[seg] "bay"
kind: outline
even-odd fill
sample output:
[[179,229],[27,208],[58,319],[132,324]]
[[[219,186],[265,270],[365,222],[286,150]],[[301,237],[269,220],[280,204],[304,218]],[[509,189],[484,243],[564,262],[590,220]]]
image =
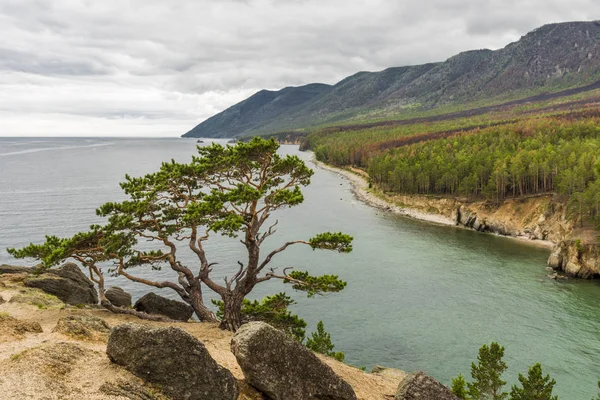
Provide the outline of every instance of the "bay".
[[[482,344],[497,341],[507,348],[505,359],[509,367],[504,379],[514,384],[518,372],[526,372],[527,367],[538,361],[557,381],[557,392],[563,399],[588,400],[596,394],[596,382],[600,377],[600,287],[596,281],[554,281],[546,278],[545,263],[549,251],[509,239],[452,227],[434,225],[382,212],[356,201],[346,179],[332,172],[316,169],[309,153],[298,152],[297,146],[282,146],[282,153],[297,154],[316,170],[311,185],[304,190],[306,200],[301,206],[278,213],[278,233],[265,244],[271,248],[288,239],[307,238],[318,232],[340,230],[355,236],[354,251],[346,256],[296,247],[274,259],[277,267],[293,266],[314,272],[339,274],[349,285],[339,294],[307,298],[274,281],[256,288],[253,299],[285,290],[298,301],[293,310],[309,322],[310,330],[322,319],[338,350],[345,351],[347,363],[369,368],[376,364],[408,370],[424,370],[446,384],[460,372],[469,377],[470,365]],[[45,234],[68,236],[102,220],[95,216],[94,208],[107,201],[117,201],[124,198],[118,184],[127,172],[135,176],[154,171],[165,160],[187,161],[195,151],[196,141],[183,139],[23,138],[0,138],[0,263],[21,264],[21,260],[13,260],[4,249],[43,241]],[[214,269],[222,276],[231,276],[237,269],[237,261],[244,258],[239,241],[218,237],[209,246],[209,257],[220,264]],[[120,285],[138,298],[149,289],[120,278],[110,278],[108,285]],[[138,270],[139,275],[172,279],[172,270],[150,271]],[[162,290],[161,295],[177,298],[173,292]]]

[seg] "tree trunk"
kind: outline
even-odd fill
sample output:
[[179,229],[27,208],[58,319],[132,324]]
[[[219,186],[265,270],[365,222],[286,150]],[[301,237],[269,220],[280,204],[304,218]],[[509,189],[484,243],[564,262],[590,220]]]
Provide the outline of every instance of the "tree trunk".
[[199,282],[198,285],[190,286],[189,297],[189,303],[192,307],[196,315],[201,322],[218,322],[216,315],[209,309],[204,305],[200,284]]
[[243,302],[243,296],[236,293],[230,293],[229,295],[223,298],[224,304],[224,315],[220,325],[222,329],[225,329],[233,332],[237,331],[242,324],[243,323],[242,318],[241,310]]

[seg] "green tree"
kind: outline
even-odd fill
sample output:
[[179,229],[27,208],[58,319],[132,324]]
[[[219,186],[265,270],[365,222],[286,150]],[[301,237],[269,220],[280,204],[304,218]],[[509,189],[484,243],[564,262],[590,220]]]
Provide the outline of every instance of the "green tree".
[[501,376],[507,368],[507,366],[502,359],[504,355],[504,348],[494,341],[489,345],[484,345],[479,349],[478,360],[478,364],[472,363],[471,372],[473,382],[467,384],[468,388],[468,395],[475,400],[503,400],[509,395],[505,392],[502,392],[502,387],[507,383],[501,379]]
[[522,387],[520,388],[515,385],[512,386],[510,394],[510,400],[558,400],[558,396],[552,396],[553,387],[555,386],[556,382],[553,378],[552,380],[549,375],[543,376],[541,364],[537,363],[529,368],[527,378],[520,373],[518,378]]
[[464,400],[468,400],[467,388],[467,384],[462,374],[459,374],[457,377],[452,380],[451,389],[452,393],[456,395],[459,398]]
[[[234,331],[242,324],[242,307],[246,296],[259,284],[273,280],[280,280],[310,295],[340,291],[347,285],[335,275],[312,276],[308,272],[294,271],[292,266],[279,270],[271,265],[272,260],[291,246],[298,245],[347,253],[352,250],[352,237],[346,234],[326,232],[309,239],[286,241],[265,254],[260,253],[265,240],[275,234],[277,222],[267,224],[273,213],[301,204],[304,199],[301,188],[308,185],[313,172],[296,156],[281,157],[277,153],[279,146],[275,140],[256,139],[230,147],[217,144],[198,148],[198,153],[188,165],[172,161],[163,164],[157,172],[138,177],[127,176],[121,187],[128,197],[126,201],[105,203],[96,212],[106,219],[105,225],[92,226],[91,230],[66,239],[48,237],[45,243],[8,251],[17,258],[32,257],[40,259],[47,268],[69,258],[79,261],[95,275],[102,275],[102,263],[112,262],[109,272],[149,286],[172,289],[187,303],[191,305],[201,321],[219,321],[203,300],[203,292],[207,289],[216,293],[223,302],[222,327]],[[216,234],[240,239],[246,256],[230,276],[218,272],[218,262],[207,253],[206,242]],[[172,279],[163,281],[154,280],[134,274],[135,266],[154,269],[171,268],[174,273]],[[193,263],[180,255],[186,248],[194,258]],[[74,239],[79,237],[87,238],[82,242]]]
[[[305,337],[305,328],[307,324],[305,321],[289,311],[288,307],[296,302],[284,293],[279,293],[272,296],[267,296],[260,301],[256,300],[252,301],[245,299],[244,300],[241,312],[243,322],[248,321],[263,321],[283,331],[298,341],[302,343]],[[224,305],[222,301],[212,299],[212,303],[218,307],[217,315],[218,319],[223,317]]]
[[341,362],[344,362],[345,354],[342,352],[333,352],[334,346],[331,341],[331,338],[329,333],[325,331],[323,322],[319,321],[317,325],[317,331],[312,333],[311,337],[307,338],[306,346],[315,352],[323,354],[331,357]]

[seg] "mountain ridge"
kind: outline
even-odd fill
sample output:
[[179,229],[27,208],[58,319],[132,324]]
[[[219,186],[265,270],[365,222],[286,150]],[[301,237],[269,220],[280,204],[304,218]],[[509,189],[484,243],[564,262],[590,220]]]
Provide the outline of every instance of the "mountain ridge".
[[[538,93],[557,91],[590,84],[600,77],[600,21],[570,22],[544,25],[524,35],[517,41],[497,50],[482,49],[464,51],[441,62],[409,66],[391,67],[375,72],[360,71],[332,85],[316,84],[285,88],[279,91],[261,91],[201,123],[184,135],[184,137],[230,137],[274,133],[279,131],[303,129],[319,125],[332,125],[360,120],[397,118],[408,110],[429,110],[451,105],[487,100],[500,102],[501,98],[523,98]],[[265,102],[260,101],[261,95],[270,98]]]

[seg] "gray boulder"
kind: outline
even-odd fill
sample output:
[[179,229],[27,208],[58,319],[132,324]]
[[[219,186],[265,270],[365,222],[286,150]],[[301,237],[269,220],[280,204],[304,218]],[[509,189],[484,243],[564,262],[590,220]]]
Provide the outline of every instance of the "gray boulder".
[[0,264],[0,275],[5,274],[27,273],[29,273],[33,272],[33,268],[19,266],[15,266],[2,264],[1,266]]
[[111,361],[123,366],[134,374],[143,379],[158,386],[164,394],[175,399],[188,400],[232,400],[237,399],[238,393],[237,383],[231,372],[217,364],[201,342],[180,328],[170,327],[154,329],[139,325],[125,324],[112,329],[108,340],[107,354]]
[[458,400],[460,399],[452,393],[449,388],[422,372],[417,372],[410,375],[400,382],[395,397],[396,400]]
[[150,292],[142,297],[135,303],[134,308],[135,310],[149,314],[158,314],[163,315],[171,319],[181,321],[188,321],[191,317],[193,313],[193,308],[187,304],[160,296]]
[[282,332],[263,322],[251,322],[242,326],[232,339],[231,348],[244,374],[246,381],[273,400],[315,400],[319,399],[336,400],[356,400],[356,396],[351,386],[337,375],[311,351]]
[[119,287],[111,287],[105,292],[105,296],[114,306],[128,308],[132,307],[132,296]]
[[84,304],[98,304],[98,295],[93,283],[81,270],[75,263],[66,263],[56,269],[50,269],[39,275],[30,275],[24,280],[24,285],[28,287],[38,288],[57,297],[65,303],[73,305]]

